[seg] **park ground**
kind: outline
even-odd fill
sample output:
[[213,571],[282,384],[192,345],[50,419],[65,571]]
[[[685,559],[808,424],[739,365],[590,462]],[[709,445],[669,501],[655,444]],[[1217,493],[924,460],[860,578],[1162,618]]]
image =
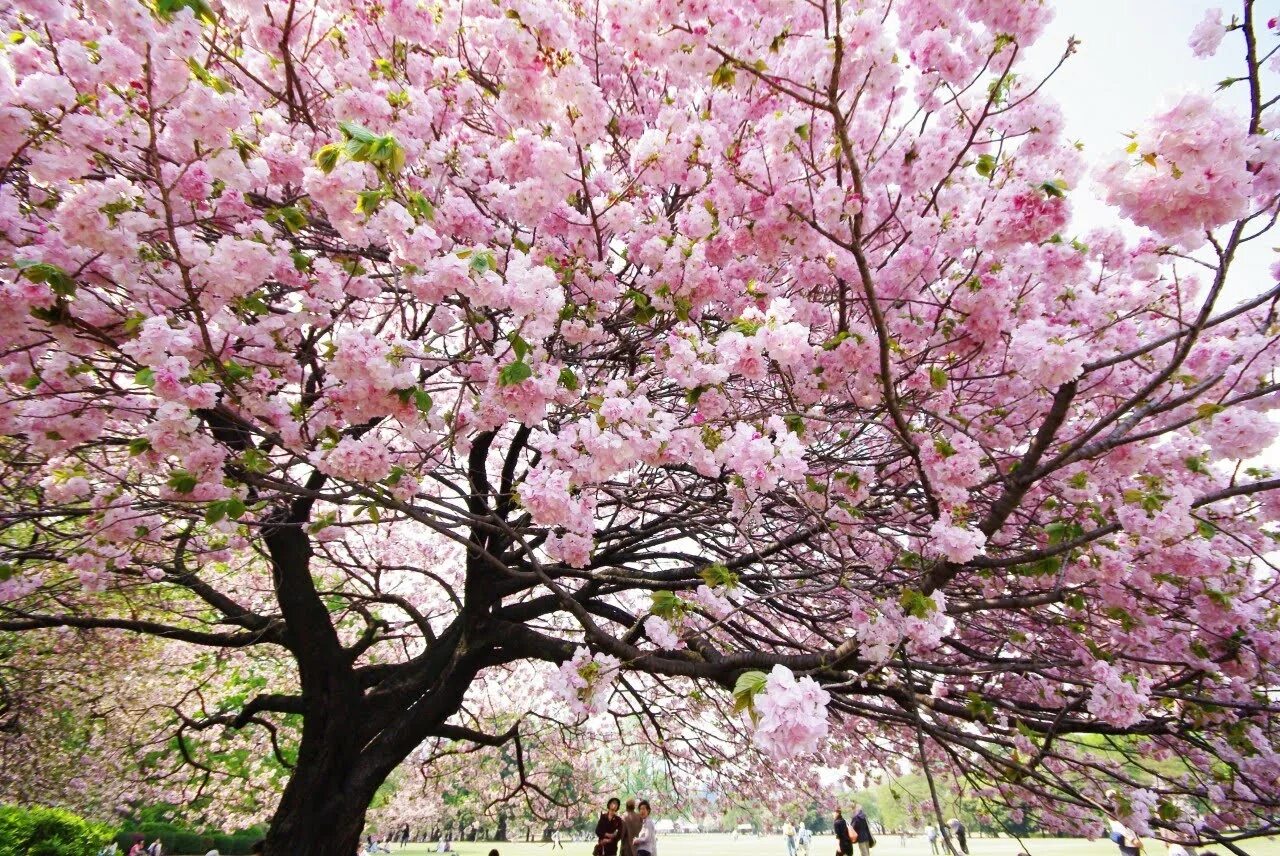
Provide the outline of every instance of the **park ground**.
[[[781,835],[735,838],[729,834],[672,834],[658,837],[659,856],[787,856]],[[1116,846],[1106,839],[1095,840],[1054,838],[999,839],[970,838],[970,856],[1013,856],[1024,851],[1033,856],[1119,856]],[[563,850],[553,850],[550,844],[517,843],[458,842],[452,846],[456,856],[486,856],[491,849],[498,849],[501,856],[590,856],[593,842],[565,841]],[[878,840],[873,856],[932,856],[929,846],[923,837],[908,837],[904,847],[898,836],[883,836]],[[1240,846],[1251,856],[1280,856],[1280,838],[1245,842]],[[810,850],[811,856],[831,856],[834,852],[834,839],[829,836],[816,836]],[[434,845],[410,845],[402,850],[398,845],[391,846],[392,856],[424,856],[435,851]],[[1147,842],[1145,856],[1165,856],[1167,848],[1159,842]],[[1222,856],[1231,856],[1224,848],[1205,848]]]

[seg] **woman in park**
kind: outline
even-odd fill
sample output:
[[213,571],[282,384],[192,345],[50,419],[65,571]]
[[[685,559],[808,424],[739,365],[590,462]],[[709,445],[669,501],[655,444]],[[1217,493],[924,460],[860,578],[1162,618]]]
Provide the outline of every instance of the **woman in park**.
[[843,817],[840,809],[836,809],[833,827],[833,831],[837,841],[838,848],[837,852],[838,856],[852,856],[853,850],[852,840],[850,836],[848,824]]
[[623,830],[622,818],[618,813],[620,805],[619,799],[615,797],[608,800],[605,813],[601,815],[595,830],[597,845],[593,856],[617,856],[620,838]]
[[868,819],[863,808],[860,804],[855,804],[851,825],[853,833],[852,837],[858,848],[860,856],[870,856],[870,849],[875,843],[870,827]]
[[657,856],[656,841],[656,825],[651,816],[651,806],[647,800],[641,800],[638,807],[641,824],[639,833],[635,838],[632,844],[632,849],[636,856]]

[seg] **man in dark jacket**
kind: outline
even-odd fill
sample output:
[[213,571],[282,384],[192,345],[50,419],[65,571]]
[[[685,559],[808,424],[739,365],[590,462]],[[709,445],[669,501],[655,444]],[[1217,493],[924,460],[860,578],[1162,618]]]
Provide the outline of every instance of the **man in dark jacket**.
[[838,853],[842,856],[852,856],[853,850],[852,840],[847,822],[843,818],[841,811],[838,808],[835,812],[835,818],[833,826],[833,831],[837,839],[838,849]]
[[875,845],[874,838],[871,832],[868,820],[861,804],[855,804],[853,808],[852,828],[853,834],[853,841],[857,844],[860,856],[870,856],[870,848]]

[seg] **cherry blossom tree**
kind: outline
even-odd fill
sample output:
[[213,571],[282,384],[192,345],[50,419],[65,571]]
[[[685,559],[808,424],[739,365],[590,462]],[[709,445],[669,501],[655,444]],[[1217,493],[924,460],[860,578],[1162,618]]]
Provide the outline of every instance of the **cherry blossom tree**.
[[[1275,61],[1276,23],[1255,17],[1253,0],[1196,28],[1193,52],[1232,51],[1241,69],[1223,94],[1190,94],[1135,130],[1128,148],[1087,162],[1026,56],[1053,11],[1041,0],[742,0],[420,2],[348,0],[13,0],[0,11],[11,37],[0,61],[0,484],[0,629],[13,633],[96,630],[281,660],[288,681],[243,694],[235,710],[202,709],[191,728],[265,731],[300,722],[301,737],[266,840],[268,854],[350,854],[376,789],[410,754],[443,741],[520,753],[535,718],[621,719],[671,761],[713,778],[746,774],[737,755],[750,739],[784,778],[811,779],[813,749],[831,766],[913,763],[928,774],[940,767],[1060,828],[1090,829],[1114,786],[1131,826],[1223,841],[1273,831],[1278,804],[1276,571],[1268,557],[1280,517],[1280,480],[1256,462],[1275,439],[1277,285],[1245,282],[1240,305],[1222,300],[1243,249],[1272,240],[1280,181],[1265,67]],[[1077,235],[1070,211],[1095,176],[1117,222]],[[473,711],[478,687],[503,686],[518,716],[497,731]]]

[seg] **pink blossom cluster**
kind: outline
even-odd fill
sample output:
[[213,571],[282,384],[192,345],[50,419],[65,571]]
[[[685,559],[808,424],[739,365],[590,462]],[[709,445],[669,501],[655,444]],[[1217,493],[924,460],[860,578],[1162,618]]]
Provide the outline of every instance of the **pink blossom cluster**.
[[644,630],[647,637],[659,648],[669,650],[678,650],[686,647],[686,643],[682,640],[675,626],[666,619],[656,615],[652,615],[644,620]]
[[1241,128],[1241,123],[1205,95],[1186,95],[1136,134],[1128,154],[1103,170],[1098,178],[1106,191],[1106,198],[1134,222],[1151,229],[1160,235],[1193,247],[1203,244],[1205,232],[1249,214],[1255,181],[1248,167],[1258,147]]
[[593,654],[584,647],[579,647],[572,658],[564,662],[548,680],[548,687],[554,696],[565,705],[576,717],[585,718],[599,715],[605,712],[613,685],[619,674],[620,663],[618,659],[604,654]]
[[817,682],[808,676],[797,679],[793,672],[778,664],[770,671],[763,690],[754,699],[755,722],[752,737],[755,746],[771,758],[782,759],[813,753],[827,736],[829,729],[827,707],[831,697]]
[[1146,714],[1145,706],[1150,702],[1151,680],[1146,677],[1141,677],[1132,682],[1128,680],[1113,666],[1102,660],[1097,660],[1090,671],[1094,682],[1089,694],[1087,707],[1090,714],[1103,722],[1120,727],[1128,726],[1141,720]]

